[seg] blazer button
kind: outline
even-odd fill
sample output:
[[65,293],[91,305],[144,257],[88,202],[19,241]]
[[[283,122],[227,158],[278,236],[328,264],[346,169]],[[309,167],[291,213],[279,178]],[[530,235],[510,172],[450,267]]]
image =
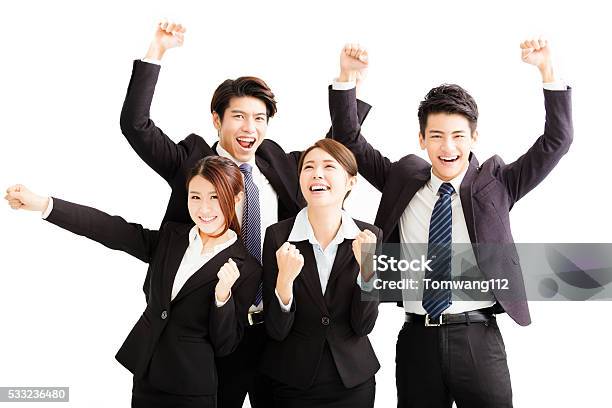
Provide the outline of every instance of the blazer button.
[[325,316],[323,317],[322,317],[321,321],[322,325],[326,326],[329,325],[330,321],[329,317]]
[[163,310],[161,314],[161,319],[164,320],[167,318],[168,314],[166,310]]

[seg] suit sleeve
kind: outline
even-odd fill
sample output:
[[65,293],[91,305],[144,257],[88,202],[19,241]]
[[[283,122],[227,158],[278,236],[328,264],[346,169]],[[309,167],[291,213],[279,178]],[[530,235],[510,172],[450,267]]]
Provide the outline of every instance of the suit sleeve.
[[62,228],[100,243],[109,248],[125,252],[147,263],[151,261],[159,241],[159,231],[146,229],[138,224],[130,223],[118,216],[112,216],[94,208],[76,204],[53,197],[53,209],[46,220]]
[[507,190],[511,206],[536,186],[549,174],[559,161],[568,151],[573,139],[573,130],[571,106],[571,88],[565,91],[558,91],[544,90],[544,99],[546,112],[544,134],[537,139],[530,149],[513,163],[501,166],[499,175]]
[[[352,299],[350,317],[351,326],[354,332],[359,336],[367,336],[373,329],[378,315],[379,297],[378,290],[374,289],[370,291],[364,291],[355,281],[355,286]],[[376,247],[376,255],[382,254],[382,241],[383,237],[381,229],[375,227],[371,229],[375,233],[377,238]],[[371,278],[376,279],[375,276]]]
[[262,269],[260,265],[254,260],[245,260],[239,268],[241,276],[245,279],[239,279],[233,287],[231,295],[227,302],[222,307],[217,307],[214,297],[212,302],[209,329],[211,340],[217,356],[225,356],[233,352],[240,342],[244,333],[245,327],[248,323],[246,319],[250,306],[254,300],[261,281]]
[[186,141],[177,144],[168,137],[150,118],[150,108],[160,69],[159,65],[147,63],[136,59],[133,65],[133,70],[126,96],[121,113],[120,124],[122,132],[129,143],[142,160],[169,183],[180,168],[187,156]]
[[362,120],[360,120],[358,113],[360,109],[356,97],[356,89],[344,90],[333,90],[330,85],[329,92],[329,106],[332,124],[332,137],[353,152],[357,160],[359,171],[367,181],[380,191],[382,191],[385,185],[389,170],[391,166],[391,161],[368,143],[361,133],[361,128]]
[[295,295],[289,311],[283,311],[275,294],[276,282],[278,274],[278,268],[276,258],[276,252],[280,245],[275,238],[273,230],[269,227],[266,231],[263,250],[263,296],[265,320],[265,326],[268,334],[273,340],[281,341],[285,339],[291,330],[295,318],[296,304]]

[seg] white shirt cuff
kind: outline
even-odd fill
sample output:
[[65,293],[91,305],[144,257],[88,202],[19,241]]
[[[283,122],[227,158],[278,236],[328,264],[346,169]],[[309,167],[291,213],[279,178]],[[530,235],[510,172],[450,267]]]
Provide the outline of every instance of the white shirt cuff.
[[336,79],[334,79],[332,83],[332,89],[335,90],[340,90],[340,91],[344,90],[348,90],[352,89],[356,87],[356,82],[354,81],[345,82],[341,82]]
[[227,299],[224,301],[223,302],[219,301],[215,293],[215,301],[216,307],[221,307],[225,305],[229,300],[231,297],[231,291],[230,289],[230,293]]
[[42,219],[46,219],[50,214],[53,208],[53,198],[51,197],[49,197],[49,202],[47,207],[41,214]]
[[275,290],[275,294],[279,302],[280,308],[281,306],[282,311],[287,312],[289,312],[291,308],[293,299],[293,295],[292,294],[289,300],[288,305],[284,305],[276,289]]
[[372,278],[367,282],[362,282],[361,276],[360,272],[357,277],[357,283],[359,287],[360,287],[362,291],[371,292],[374,288],[373,281],[374,283],[375,277],[376,276],[372,276]]
[[141,59],[141,61],[148,63],[154,64],[156,65],[160,65],[161,67],[161,60],[146,58]]
[[563,80],[558,80],[554,82],[544,83],[543,84],[543,88],[546,90],[556,91],[559,90],[564,91],[568,89],[568,87],[565,81]]

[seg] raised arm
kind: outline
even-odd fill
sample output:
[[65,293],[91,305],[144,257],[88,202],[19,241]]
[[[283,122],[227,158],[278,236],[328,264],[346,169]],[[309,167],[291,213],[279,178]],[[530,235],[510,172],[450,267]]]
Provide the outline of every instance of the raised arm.
[[571,90],[566,86],[558,82],[554,74],[550,46],[546,40],[540,39],[523,41],[520,46],[523,61],[538,68],[544,85],[544,99],[546,112],[544,134],[538,138],[529,150],[514,162],[500,167],[499,177],[507,189],[511,206],[544,179],[558,163],[562,156],[567,153],[573,140],[573,131],[571,105]]
[[56,198],[46,197],[35,194],[22,185],[15,185],[8,188],[5,198],[13,209],[20,209],[44,212],[46,220],[62,228],[70,231],[78,235],[84,236],[100,243],[109,248],[125,252],[147,263],[151,261],[159,240],[159,231],[146,229],[138,224],[129,223],[119,216],[112,216],[93,208],[69,202]]
[[[160,69],[158,64],[136,60],[121,113],[120,124],[122,132],[132,147],[145,163],[170,183],[187,155],[184,145],[185,141],[177,144],[168,137],[150,118],[150,108]],[[144,59],[155,62],[161,60],[167,50],[176,47],[180,47],[183,43],[185,29],[181,24],[163,21],[158,24],[149,48]]]
[[[368,143],[361,133],[361,122],[358,115],[359,109],[356,97],[356,88],[351,84],[362,79],[363,71],[368,67],[368,55],[365,49],[357,45],[348,45],[343,48],[340,58],[340,73],[337,83],[329,88],[329,106],[332,123],[332,137],[346,146],[356,157],[358,163],[359,171],[366,180],[380,191],[384,188],[388,172],[391,165],[391,161]],[[346,90],[333,89],[341,83]]]

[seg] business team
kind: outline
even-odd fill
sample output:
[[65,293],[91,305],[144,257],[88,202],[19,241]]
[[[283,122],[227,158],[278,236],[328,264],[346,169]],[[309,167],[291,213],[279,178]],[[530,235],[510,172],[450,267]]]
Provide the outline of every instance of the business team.
[[[432,88],[418,107],[419,141],[430,162],[410,154],[393,163],[366,141],[360,128],[371,106],[356,99],[356,90],[370,61],[367,51],[359,45],[346,45],[340,55],[340,74],[328,90],[332,126],[326,137],[302,152],[287,152],[266,137],[267,124],[276,112],[275,96],[265,82],[252,76],[221,82],[212,97],[210,113],[220,141],[212,146],[195,133],[176,144],[150,119],[149,112],[164,52],[182,44],[186,30],[181,24],[161,21],[144,59],[135,61],[121,115],[121,130],[136,153],[173,188],[160,231],[151,231],[91,208],[36,195],[20,184],[9,187],[5,197],[12,208],[43,211],[45,220],[151,263],[143,286],[148,306],[116,357],[134,374],[132,406],[198,406],[241,407],[248,392],[252,407],[373,407],[375,390],[374,375],[380,367],[368,338],[378,315],[378,294],[371,284],[373,275],[362,258],[381,251],[381,243],[424,243],[434,261],[426,279],[449,282],[462,274],[451,262],[452,243],[470,243],[479,272],[485,279],[508,278],[510,290],[492,290],[485,299],[464,301],[449,289],[424,290],[419,301],[404,299],[405,322],[397,340],[396,371],[398,407],[493,407],[512,407],[512,392],[504,345],[494,316],[505,312],[522,326],[530,323],[522,275],[510,228],[509,212],[515,202],[542,181],[568,150],[572,140],[571,89],[555,79],[548,42],[541,39],[524,41],[520,46],[523,61],[538,68],[542,76],[546,114],[545,132],[523,156],[507,165],[497,155],[479,164],[471,150],[477,139],[478,106],[466,90],[454,84]],[[374,225],[352,219],[342,207],[355,183],[358,172],[383,194]],[[486,244],[502,244],[503,252],[487,253]]]

